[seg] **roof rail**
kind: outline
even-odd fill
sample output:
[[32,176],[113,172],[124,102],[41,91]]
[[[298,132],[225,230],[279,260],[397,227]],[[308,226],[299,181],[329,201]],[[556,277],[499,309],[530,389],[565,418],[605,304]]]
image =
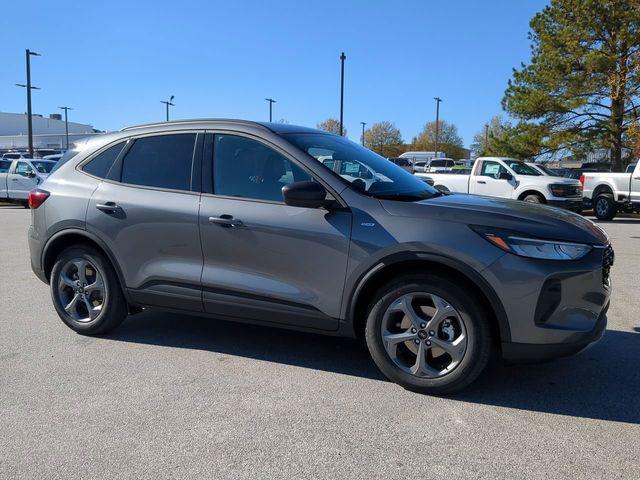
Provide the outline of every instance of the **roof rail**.
[[124,131],[155,126],[172,125],[179,125],[191,123],[214,122],[220,122],[229,123],[259,127],[263,129],[268,130],[264,125],[254,121],[236,119],[214,118],[202,118],[198,119],[189,119],[158,122],[154,122],[135,125],[123,128],[119,131]]

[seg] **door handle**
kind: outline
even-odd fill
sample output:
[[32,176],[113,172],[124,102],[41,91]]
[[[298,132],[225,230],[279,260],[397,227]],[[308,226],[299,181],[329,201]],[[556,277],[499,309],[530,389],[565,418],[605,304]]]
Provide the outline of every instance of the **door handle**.
[[224,227],[243,227],[244,223],[240,220],[234,218],[232,215],[224,214],[217,217],[209,217],[209,223],[216,224],[220,225]]
[[112,214],[122,209],[114,202],[107,202],[103,204],[98,204],[97,203],[95,207],[99,210],[109,214]]
[[478,180],[477,183],[482,184],[486,184],[486,181]]
[[19,179],[13,178],[12,177],[12,181],[15,182],[19,181]]

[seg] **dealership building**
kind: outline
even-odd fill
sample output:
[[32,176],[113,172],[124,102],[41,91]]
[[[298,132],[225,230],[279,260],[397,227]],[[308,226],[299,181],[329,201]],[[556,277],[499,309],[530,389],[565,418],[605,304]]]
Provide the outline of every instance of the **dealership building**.
[[[34,148],[65,148],[65,122],[60,113],[55,113],[47,117],[36,114],[32,115],[33,135]],[[27,115],[22,113],[12,113],[0,112],[0,150],[19,149],[28,148],[28,136]],[[101,133],[89,125],[72,122],[68,122],[69,138],[70,143],[87,136]]]

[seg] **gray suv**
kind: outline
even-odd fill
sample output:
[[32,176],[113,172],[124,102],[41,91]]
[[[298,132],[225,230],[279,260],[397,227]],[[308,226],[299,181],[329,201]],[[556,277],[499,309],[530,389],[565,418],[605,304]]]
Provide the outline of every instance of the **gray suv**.
[[32,220],[29,235],[32,269],[50,287],[54,306],[62,320],[78,333],[90,335],[109,333],[129,315],[145,309],[169,310],[327,334],[364,338],[375,363],[388,378],[411,390],[437,394],[460,390],[481,374],[493,352],[510,361],[539,360],[575,353],[599,339],[604,331],[611,290],[609,275],[614,256],[608,237],[597,225],[575,214],[550,207],[494,198],[442,193],[382,157],[342,137],[302,127],[231,120],[193,120],[138,126],[90,139],[64,156],[46,182],[30,194]]

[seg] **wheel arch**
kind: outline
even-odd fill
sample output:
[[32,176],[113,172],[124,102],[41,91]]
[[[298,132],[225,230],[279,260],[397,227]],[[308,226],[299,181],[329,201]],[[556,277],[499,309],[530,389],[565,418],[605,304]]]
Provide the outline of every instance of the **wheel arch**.
[[92,247],[104,254],[116,273],[122,289],[128,302],[129,300],[126,285],[123,274],[113,254],[103,241],[85,230],[72,228],[60,231],[53,235],[47,242],[43,250],[41,263],[47,282],[49,282],[55,260],[60,253],[67,248],[76,245],[87,245]]
[[381,260],[360,277],[351,295],[347,309],[347,319],[350,323],[356,336],[362,338],[366,321],[366,312],[377,290],[397,276],[428,271],[438,273],[454,279],[467,287],[474,292],[491,318],[491,330],[498,343],[511,340],[510,329],[505,309],[493,288],[473,269],[454,259],[431,254],[417,254],[395,256]]
[[[592,195],[592,199],[595,200],[599,194],[609,194],[614,195],[614,194],[614,190],[612,186],[607,183],[603,183],[596,186],[596,187],[593,191]],[[615,196],[614,196],[614,200],[615,200]]]
[[541,191],[534,189],[530,188],[526,188],[522,193],[521,192],[517,198],[519,200],[523,200],[526,196],[534,194],[535,195],[541,197],[543,203],[547,203],[547,199],[545,195]]

